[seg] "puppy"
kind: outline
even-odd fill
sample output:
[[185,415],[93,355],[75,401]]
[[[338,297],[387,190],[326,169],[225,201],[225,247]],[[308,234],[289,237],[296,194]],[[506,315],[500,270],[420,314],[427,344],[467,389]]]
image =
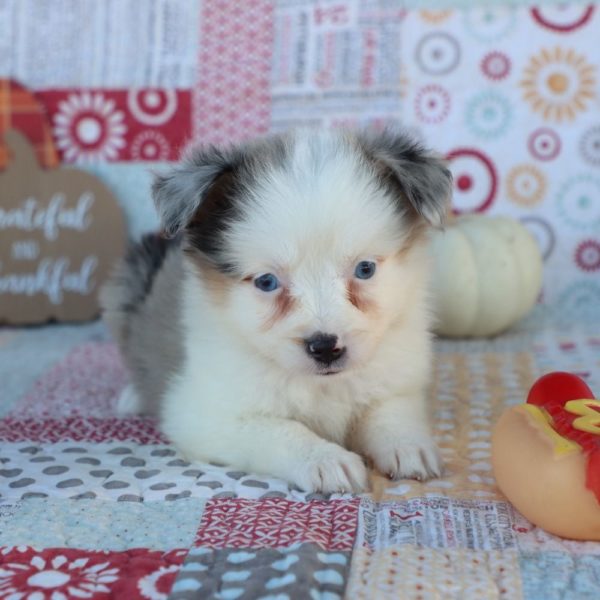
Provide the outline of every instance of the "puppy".
[[169,240],[149,237],[130,250],[101,295],[105,318],[118,342],[133,379],[120,401],[124,410],[159,414],[162,429],[190,459],[225,463],[240,469],[283,478],[307,491],[336,492],[366,490],[368,483],[364,458],[391,478],[429,478],[441,474],[441,462],[428,425],[424,395],[430,378],[427,229],[442,226],[451,192],[451,176],[443,163],[403,134],[297,131],[226,150],[198,150],[167,174],[157,177],[153,187],[154,201]]

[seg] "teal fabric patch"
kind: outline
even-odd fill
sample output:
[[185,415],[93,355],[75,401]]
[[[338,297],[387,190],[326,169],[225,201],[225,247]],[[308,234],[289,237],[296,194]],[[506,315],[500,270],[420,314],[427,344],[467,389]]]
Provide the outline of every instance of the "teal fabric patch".
[[10,524],[15,515],[20,509],[22,505],[22,501],[18,501],[4,500],[0,499],[0,541],[3,537],[3,532],[7,531],[11,526]]
[[521,552],[520,561],[523,591],[525,600],[597,600],[600,596],[600,555],[581,555],[558,552],[533,552]]
[[169,502],[105,502],[96,500],[30,499],[21,501],[11,513],[0,519],[0,546],[27,545],[38,548],[61,547],[99,550],[122,551],[132,548],[143,547],[152,550],[168,550],[176,548],[188,548],[192,545],[204,507],[205,501],[201,499],[187,498]]

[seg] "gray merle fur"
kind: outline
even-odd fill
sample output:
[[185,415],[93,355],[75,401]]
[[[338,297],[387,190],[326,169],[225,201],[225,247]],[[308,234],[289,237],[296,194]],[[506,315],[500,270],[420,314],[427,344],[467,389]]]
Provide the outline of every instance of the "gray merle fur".
[[243,218],[243,204],[247,202],[248,190],[260,180],[263,173],[271,166],[283,167],[288,152],[286,136],[280,135],[258,140],[224,150],[213,147],[197,150],[189,154],[182,164],[164,175],[156,177],[153,187],[153,197],[166,235],[183,234],[185,250],[198,251],[220,271],[227,274],[235,273],[235,266],[223,261],[221,257],[223,246],[223,235],[232,221]]
[[388,130],[381,133],[366,133],[359,135],[359,143],[369,160],[373,161],[379,166],[384,183],[396,196],[400,195],[406,198],[416,213],[435,227],[442,228],[447,214],[452,191],[452,176],[442,160],[429,152],[420,144],[407,135]]
[[100,298],[104,319],[119,347],[122,355],[136,382],[140,395],[144,402],[144,412],[156,413],[168,378],[177,373],[183,359],[182,335],[180,317],[181,285],[183,278],[183,264],[181,260],[181,239],[166,240],[157,235],[143,237],[141,242],[130,247],[128,253],[117,266],[112,277],[102,288]]

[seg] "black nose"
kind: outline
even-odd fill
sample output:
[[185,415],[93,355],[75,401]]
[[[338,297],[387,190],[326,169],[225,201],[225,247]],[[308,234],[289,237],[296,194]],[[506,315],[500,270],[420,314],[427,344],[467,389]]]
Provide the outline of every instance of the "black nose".
[[338,347],[337,344],[338,339],[336,335],[326,334],[320,332],[304,340],[307,353],[316,361],[328,365],[342,357],[346,351],[346,347]]

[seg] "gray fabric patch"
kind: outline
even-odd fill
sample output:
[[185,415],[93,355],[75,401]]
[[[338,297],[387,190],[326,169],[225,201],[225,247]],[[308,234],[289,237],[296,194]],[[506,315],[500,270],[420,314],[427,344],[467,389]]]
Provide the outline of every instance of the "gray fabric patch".
[[169,600],[188,600],[202,598],[235,598],[239,600],[252,600],[262,597],[274,597],[282,599],[309,598],[320,598],[322,594],[327,593],[327,598],[343,598],[350,561],[350,551],[324,551],[316,544],[304,543],[283,549],[214,549],[199,547],[191,549],[171,590]]

